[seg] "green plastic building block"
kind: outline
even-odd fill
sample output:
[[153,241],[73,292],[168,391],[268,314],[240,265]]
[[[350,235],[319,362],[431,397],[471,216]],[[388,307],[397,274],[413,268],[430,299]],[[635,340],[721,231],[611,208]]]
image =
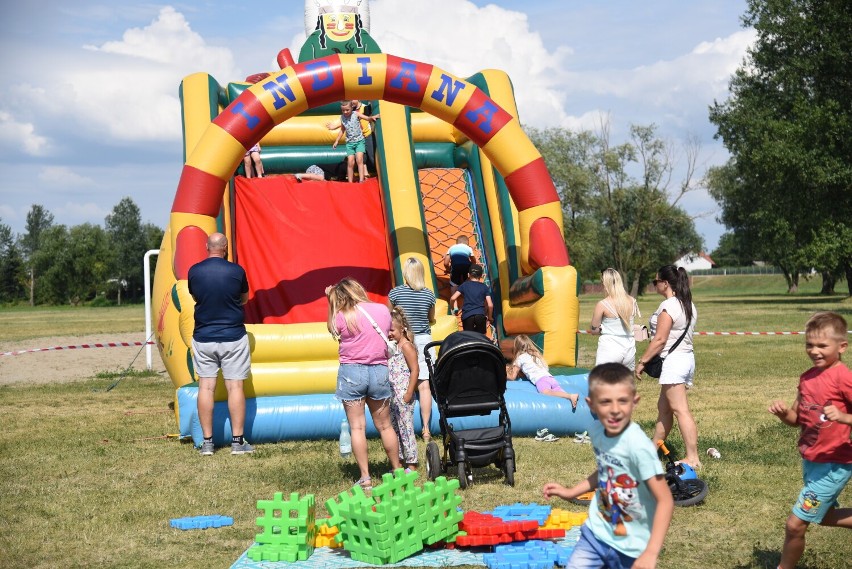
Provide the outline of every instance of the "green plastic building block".
[[316,535],[315,496],[310,494],[300,499],[297,493],[292,493],[289,500],[283,500],[283,493],[277,492],[271,500],[259,500],[256,507],[263,512],[263,516],[257,518],[256,522],[262,531],[254,537],[258,545],[249,549],[248,556],[255,561],[291,561],[306,560],[313,554]]
[[330,516],[328,520],[328,525],[335,526],[339,526],[344,519],[340,512],[343,506],[351,502],[357,503],[368,502],[372,505],[374,501],[365,495],[360,485],[355,484],[352,488],[339,494],[335,497],[331,498],[325,502],[326,509]]
[[446,477],[440,476],[433,482],[426,482],[419,497],[421,536],[425,544],[430,545],[442,540],[450,542],[454,541],[454,537],[458,532],[458,524],[463,520],[463,512],[458,509],[463,499],[455,493],[459,486],[459,482],[456,478],[448,481]]

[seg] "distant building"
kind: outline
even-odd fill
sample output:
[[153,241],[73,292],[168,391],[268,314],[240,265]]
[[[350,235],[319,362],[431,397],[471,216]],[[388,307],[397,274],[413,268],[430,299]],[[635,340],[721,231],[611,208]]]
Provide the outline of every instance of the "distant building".
[[678,267],[683,267],[689,272],[696,270],[703,270],[713,268],[717,266],[710,256],[703,252],[697,253],[688,253],[673,263]]

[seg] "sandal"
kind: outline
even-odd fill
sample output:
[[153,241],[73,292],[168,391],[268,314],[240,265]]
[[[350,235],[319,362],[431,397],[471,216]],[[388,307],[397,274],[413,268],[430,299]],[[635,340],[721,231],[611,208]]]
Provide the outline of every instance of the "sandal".
[[424,428],[421,434],[422,438],[422,440],[426,443],[428,443],[431,439],[431,434],[429,430],[425,429]]
[[357,481],[355,485],[359,485],[364,492],[370,492],[372,489],[371,477],[363,477]]
[[559,440],[559,438],[550,433],[545,434],[547,435],[541,436],[537,436],[536,435],[535,440],[541,442],[555,442]]
[[536,431],[536,437],[542,437],[546,436],[549,432],[548,428],[543,428]]
[[590,444],[590,438],[586,430],[584,432],[576,434],[574,438],[574,442],[578,444]]

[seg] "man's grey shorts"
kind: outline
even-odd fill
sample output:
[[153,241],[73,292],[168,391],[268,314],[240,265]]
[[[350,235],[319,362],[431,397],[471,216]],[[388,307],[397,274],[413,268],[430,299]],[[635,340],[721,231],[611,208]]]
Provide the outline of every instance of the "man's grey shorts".
[[250,348],[247,334],[238,340],[230,342],[196,342],[195,338],[192,341],[193,359],[196,375],[200,378],[216,378],[220,369],[225,380],[244,380],[249,377],[250,369]]

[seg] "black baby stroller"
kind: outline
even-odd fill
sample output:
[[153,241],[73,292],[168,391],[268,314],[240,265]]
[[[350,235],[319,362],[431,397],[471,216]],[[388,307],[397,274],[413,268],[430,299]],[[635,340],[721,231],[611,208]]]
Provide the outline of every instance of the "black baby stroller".
[[[431,481],[453,466],[457,466],[460,486],[463,490],[472,480],[472,468],[493,464],[503,471],[507,484],[514,487],[515,458],[512,445],[510,421],[504,398],[507,382],[505,360],[500,350],[485,336],[476,332],[462,331],[450,334],[443,342],[431,342],[424,348],[432,394],[437,402],[443,451],[441,455],[435,441],[430,441],[426,448],[427,476]],[[449,419],[459,417],[490,415],[492,411],[499,411],[499,426],[456,430]],[[440,353],[434,365],[430,353],[432,347],[440,347]]]

